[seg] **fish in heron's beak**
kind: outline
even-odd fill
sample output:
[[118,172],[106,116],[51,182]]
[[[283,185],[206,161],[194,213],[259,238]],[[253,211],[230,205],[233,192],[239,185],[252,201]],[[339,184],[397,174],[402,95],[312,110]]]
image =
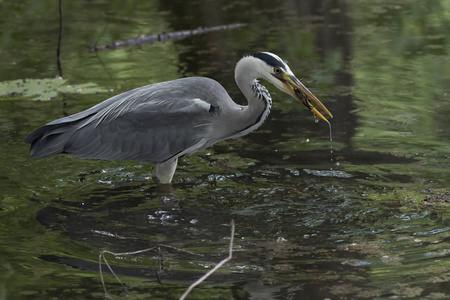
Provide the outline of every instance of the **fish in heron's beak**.
[[301,102],[311,111],[316,115],[328,123],[328,120],[314,107],[310,101],[314,103],[327,113],[331,118],[333,118],[332,114],[328,110],[314,94],[313,94],[293,75],[289,75],[285,74],[284,80],[286,87],[286,91],[296,99]]

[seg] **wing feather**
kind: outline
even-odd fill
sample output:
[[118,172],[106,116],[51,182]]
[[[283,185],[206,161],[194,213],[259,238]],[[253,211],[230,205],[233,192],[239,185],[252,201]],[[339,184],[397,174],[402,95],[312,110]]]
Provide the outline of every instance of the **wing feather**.
[[211,79],[195,77],[148,85],[113,97],[79,113],[53,121],[42,127],[37,129],[25,138],[25,142],[32,144],[30,153],[31,157],[42,157],[62,152],[71,154],[81,158],[113,160],[141,160],[153,162],[163,162],[182,155],[190,154],[210,144],[207,137],[210,135],[212,120],[215,116],[211,107],[227,104],[220,101],[230,102],[228,95],[221,85]]

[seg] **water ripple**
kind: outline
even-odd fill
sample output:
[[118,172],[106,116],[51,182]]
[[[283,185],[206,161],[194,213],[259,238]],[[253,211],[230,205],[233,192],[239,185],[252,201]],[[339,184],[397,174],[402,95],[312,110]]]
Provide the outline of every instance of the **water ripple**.
[[445,227],[443,228],[435,229],[427,231],[417,232],[413,233],[413,235],[433,235],[441,233],[449,230],[450,228],[450,227]]
[[320,170],[302,169],[308,174],[309,174],[321,177],[327,177],[346,178],[350,178],[354,176],[344,171],[332,170]]

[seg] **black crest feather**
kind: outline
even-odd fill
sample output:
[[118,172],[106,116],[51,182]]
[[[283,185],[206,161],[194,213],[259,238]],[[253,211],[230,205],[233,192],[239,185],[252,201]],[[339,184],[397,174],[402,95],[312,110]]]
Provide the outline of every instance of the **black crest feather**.
[[260,59],[267,63],[269,65],[273,67],[278,67],[283,68],[285,67],[285,63],[281,60],[277,58],[272,55],[262,52],[257,52],[250,55],[256,58]]

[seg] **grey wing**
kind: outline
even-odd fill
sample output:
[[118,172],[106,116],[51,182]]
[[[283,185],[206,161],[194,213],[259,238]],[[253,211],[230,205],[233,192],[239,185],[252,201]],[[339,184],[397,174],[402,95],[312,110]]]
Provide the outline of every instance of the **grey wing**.
[[[153,162],[162,162],[178,156],[190,154],[211,144],[210,137],[212,120],[217,116],[216,105],[211,104],[220,102],[217,98],[223,97],[226,93],[217,82],[203,78],[193,78],[156,84],[136,89],[111,98],[87,110],[71,116],[56,120],[36,130],[25,138],[25,142],[32,144],[30,153],[31,157],[41,157],[63,152],[82,158],[113,160],[141,160]],[[210,92],[220,90],[219,94]]]
[[186,111],[166,112],[162,109],[158,111],[148,110],[134,110],[123,114],[110,121],[105,121],[97,123],[93,122],[74,132],[64,147],[64,152],[83,158],[111,160],[140,160],[152,162],[162,162],[172,158],[191,153],[203,147],[207,142],[208,122],[209,112],[200,107]]

